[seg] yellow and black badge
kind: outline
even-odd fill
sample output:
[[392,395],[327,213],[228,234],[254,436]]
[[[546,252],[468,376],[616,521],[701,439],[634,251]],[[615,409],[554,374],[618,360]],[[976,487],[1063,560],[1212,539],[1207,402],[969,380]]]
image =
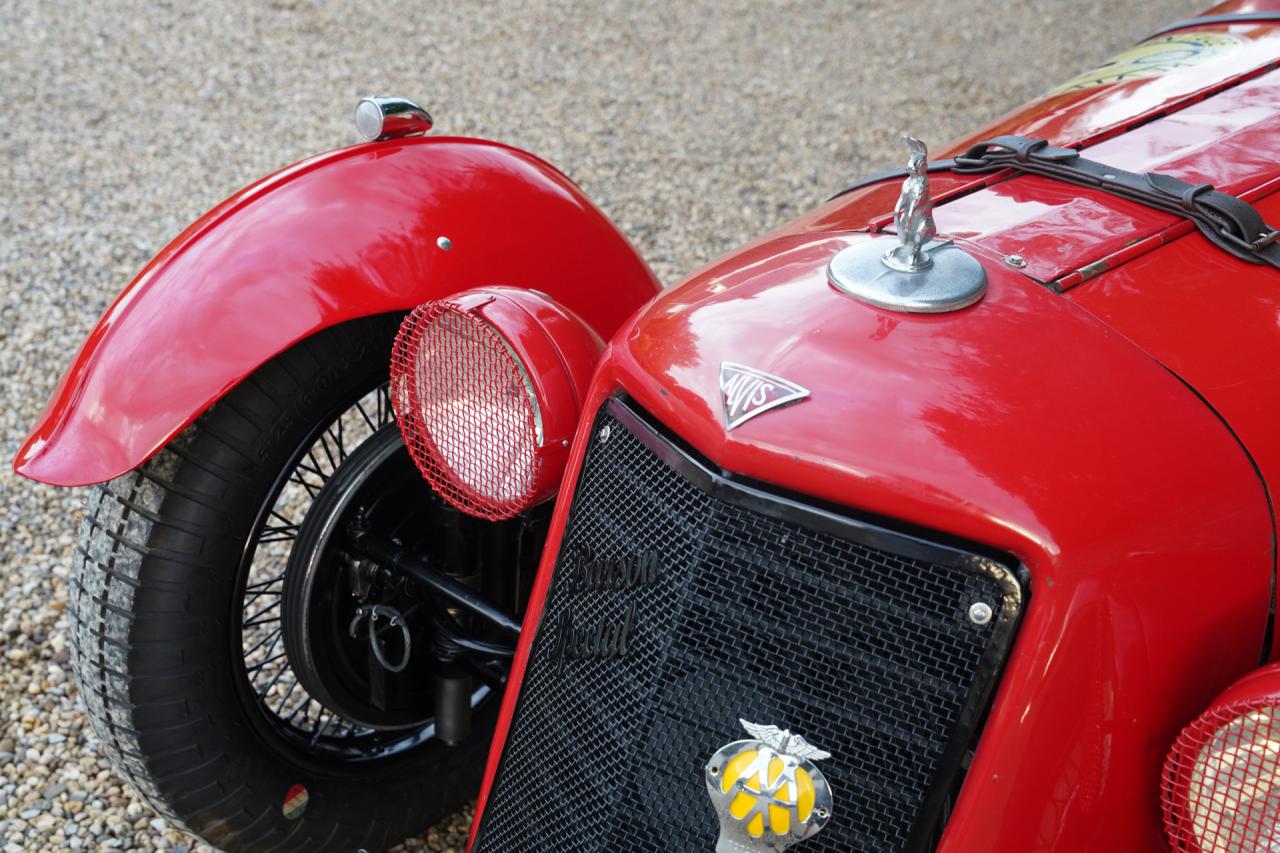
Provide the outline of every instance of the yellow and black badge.
[[719,817],[720,833],[716,853],[758,853],[765,850],[778,853],[820,831],[832,816],[832,793],[825,778],[814,762],[831,757],[829,753],[812,746],[799,736],[771,725],[759,725],[740,720],[741,724],[752,738],[732,742],[721,748],[710,758],[705,768],[706,785]]

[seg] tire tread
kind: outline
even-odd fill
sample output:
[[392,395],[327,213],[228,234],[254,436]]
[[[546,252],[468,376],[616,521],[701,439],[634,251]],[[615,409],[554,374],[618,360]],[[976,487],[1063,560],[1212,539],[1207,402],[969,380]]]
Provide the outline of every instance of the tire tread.
[[[312,820],[281,821],[278,799],[245,767],[268,759],[226,748],[225,713],[210,706],[215,676],[200,651],[214,627],[201,598],[224,582],[228,547],[243,526],[235,501],[263,477],[264,459],[286,418],[302,418],[304,392],[324,387],[317,377],[324,371],[349,383],[341,368],[356,372],[373,357],[384,371],[397,317],[391,315],[352,322],[301,342],[255,372],[141,466],[113,480],[88,489],[68,586],[72,665],[92,727],[118,771],[165,819],[227,850],[370,850],[410,834],[441,813],[412,807],[414,794],[407,792],[382,805],[377,816],[331,809]],[[466,787],[474,768],[451,768],[439,775],[442,786]]]

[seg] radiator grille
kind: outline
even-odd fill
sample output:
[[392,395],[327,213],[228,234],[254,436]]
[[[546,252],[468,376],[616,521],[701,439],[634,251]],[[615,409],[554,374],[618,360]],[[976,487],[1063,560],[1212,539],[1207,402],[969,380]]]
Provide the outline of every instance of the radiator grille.
[[[615,400],[596,424],[507,741],[477,839],[480,850],[712,850],[719,830],[703,784],[702,767],[719,746],[745,736],[737,719],[789,728],[834,755],[820,764],[834,791],[834,818],[803,850],[896,850],[927,834],[925,807],[950,785],[1016,619],[1022,592],[1009,573],[994,563],[802,508],[724,483],[667,444]],[[967,615],[973,601],[989,602],[998,617],[978,626]]]

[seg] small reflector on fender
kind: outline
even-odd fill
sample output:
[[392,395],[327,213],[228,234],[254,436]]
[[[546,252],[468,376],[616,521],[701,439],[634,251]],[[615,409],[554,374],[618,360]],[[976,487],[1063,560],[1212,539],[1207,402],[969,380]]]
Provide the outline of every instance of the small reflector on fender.
[[296,820],[302,817],[307,807],[309,800],[309,793],[306,787],[300,784],[294,784],[288,790],[285,795],[282,806],[282,811],[285,818],[289,820]]

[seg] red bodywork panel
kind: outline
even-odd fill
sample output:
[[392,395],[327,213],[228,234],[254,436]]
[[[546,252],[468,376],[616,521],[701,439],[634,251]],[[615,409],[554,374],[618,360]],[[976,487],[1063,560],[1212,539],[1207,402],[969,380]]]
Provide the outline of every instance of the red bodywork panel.
[[[1275,564],[1274,521],[1263,476],[1280,477],[1280,446],[1268,426],[1280,420],[1274,353],[1280,343],[1280,274],[1230,258],[1180,220],[1091,190],[1008,173],[977,178],[938,172],[932,180],[940,232],[958,238],[986,267],[990,290],[979,304],[947,315],[910,315],[880,310],[837,293],[827,282],[825,267],[836,251],[885,227],[900,185],[894,180],[845,194],[698,272],[627,324],[606,350],[586,412],[619,391],[628,395],[702,455],[744,478],[1007,551],[1022,561],[1031,575],[1031,597],[984,731],[941,845],[942,850],[1162,850],[1159,772],[1173,737],[1223,688],[1258,665],[1270,621]],[[1232,58],[1181,72],[1048,97],[943,150],[944,155],[1000,133],[1042,135],[1059,144],[1088,144],[1086,156],[1134,171],[1163,171],[1256,199],[1269,222],[1280,220],[1280,201],[1266,195],[1277,187],[1280,129],[1280,28],[1253,23],[1207,27],[1241,36]],[[811,389],[811,398],[725,431],[718,380],[721,361],[743,362]],[[591,421],[583,420],[561,493],[495,741],[502,745],[551,574]],[[1029,261],[1023,276],[1000,259],[1016,251]],[[1033,279],[1077,287],[1064,297]],[[479,810],[501,756],[493,751]],[[1255,10],[1266,5],[1231,3],[1210,11]]]
[[[824,267],[838,249],[868,236],[780,235],[724,260],[661,297],[614,338],[599,369],[588,411],[620,388],[718,466],[792,491],[1005,550],[1022,560],[1033,577],[1030,604],[943,847],[952,850],[1148,849],[1160,843],[1158,776],[1163,753],[1178,730],[1222,687],[1257,664],[1268,617],[1272,571],[1272,525],[1262,485],[1232,434],[1190,390],[1145,353],[1069,302],[988,259],[989,293],[973,308],[944,315],[903,315],[871,308],[831,289]],[[808,387],[813,398],[752,420],[726,435],[717,376],[723,359],[745,363]],[[518,684],[572,494],[567,484],[560,497],[512,682]],[[1206,587],[1206,571],[1212,571],[1213,607],[1186,590]],[[584,419],[568,476],[571,483],[586,443]],[[504,710],[510,714],[518,691],[509,690]]]
[[[1280,415],[1280,273],[1270,267],[1249,264],[1228,256],[1196,233],[1113,270],[1069,292],[1068,298],[1131,339],[1196,389],[1232,427],[1251,454],[1274,495],[1280,481],[1280,442],[1277,431]],[[1272,195],[1256,205],[1269,223],[1280,222],[1280,195]],[[1273,645],[1272,658],[1280,654],[1280,645]]]
[[[429,299],[476,286],[507,284],[546,292],[581,317],[604,338],[660,288],[656,278],[616,229],[567,177],[531,155],[495,143],[451,138],[419,138],[359,145],[315,157],[266,178],[211,210],[156,256],[107,311],[78,354],[13,465],[19,474],[57,485],[81,485],[110,479],[136,467],[256,368],[297,341],[333,324],[373,314],[409,309]],[[436,243],[440,236],[451,241],[447,252]]]

